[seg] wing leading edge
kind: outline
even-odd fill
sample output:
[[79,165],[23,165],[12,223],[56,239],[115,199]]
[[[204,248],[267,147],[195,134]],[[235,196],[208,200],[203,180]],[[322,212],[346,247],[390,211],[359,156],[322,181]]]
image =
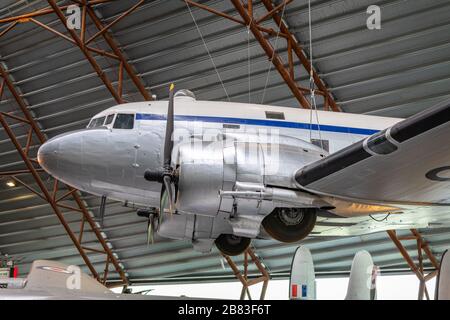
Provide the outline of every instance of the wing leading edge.
[[390,127],[312,164],[305,166],[296,173],[295,178],[300,187],[312,192],[346,198],[370,201],[397,203],[450,204],[450,99]]

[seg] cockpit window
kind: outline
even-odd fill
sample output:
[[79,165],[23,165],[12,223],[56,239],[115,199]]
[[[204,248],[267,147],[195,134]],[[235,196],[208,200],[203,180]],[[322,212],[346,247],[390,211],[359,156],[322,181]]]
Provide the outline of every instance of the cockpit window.
[[104,116],[102,117],[92,119],[88,126],[88,128],[95,128],[103,126],[103,122],[104,123],[106,117]]
[[134,114],[117,114],[114,124],[113,128],[118,129],[133,129],[134,125]]
[[107,116],[106,120],[105,125],[110,125],[112,122],[114,118],[114,114],[111,114]]

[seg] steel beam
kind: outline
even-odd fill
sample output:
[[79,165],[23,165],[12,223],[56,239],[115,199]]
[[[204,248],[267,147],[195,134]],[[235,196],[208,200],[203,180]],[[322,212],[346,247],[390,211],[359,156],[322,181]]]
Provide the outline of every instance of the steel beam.
[[[312,73],[314,81],[319,90],[323,92],[325,103],[327,105],[334,111],[342,111],[337,105],[334,98],[328,90],[326,86],[322,80],[314,69],[314,67],[311,71],[311,64],[304,51],[301,47],[295,36],[290,32],[288,27],[278,14],[276,11],[275,13],[271,15],[276,24],[280,26],[280,30],[287,35],[287,40],[299,60],[308,73]],[[269,12],[274,10],[274,8],[271,0],[261,0]]]
[[[222,254],[225,259],[233,271],[236,278],[241,282],[243,286],[241,291],[240,300],[244,300],[246,296],[251,300],[251,297],[249,289],[250,286],[263,282],[260,296],[260,300],[264,300],[270,278],[269,273],[256,255],[252,248],[249,247],[244,253],[244,265],[243,263],[244,270],[242,274],[235,262],[230,258],[232,257]],[[249,256],[251,260],[257,268],[257,269],[261,274],[261,276],[248,280],[248,270]]]
[[[401,237],[397,236],[396,231],[392,230],[388,230],[387,232],[389,236],[410,268],[420,281],[418,296],[418,299],[422,301],[425,296],[429,301],[430,297],[426,286],[426,282],[430,280],[436,276],[439,268],[439,263],[433,254],[427,242],[423,238],[419,231],[415,229],[410,230],[412,236],[407,236]],[[409,254],[407,250],[401,242],[403,240],[416,240],[417,249],[418,257],[418,264],[416,264]],[[435,269],[435,270],[425,275],[424,264],[423,262],[424,258],[423,252],[430,261]]]
[[[46,15],[51,14],[55,12],[53,8],[49,7],[41,9],[39,9],[35,11],[20,15],[6,18],[0,19],[0,24],[14,22],[25,22],[28,20],[27,19]],[[87,5],[93,6],[95,5],[102,4],[110,2],[112,2],[115,0],[89,0],[91,1],[87,1]],[[66,10],[70,5],[65,5],[64,6],[60,6],[58,7],[62,10]]]
[[[330,109],[334,111],[341,111],[325,84],[314,69],[311,70],[311,64],[299,42],[291,32],[279,13],[282,9],[292,1],[286,0],[279,4],[274,6],[271,0],[260,0],[268,11],[260,17],[253,16],[253,1],[249,0],[246,7],[240,0],[230,0],[243,20],[241,20],[222,12],[191,0],[183,0],[188,4],[237,23],[248,27],[251,32],[260,45],[271,62],[291,91],[294,96],[303,108],[311,108],[310,102],[306,99],[305,95],[310,93],[310,89],[302,87],[297,83],[294,71],[294,56],[311,76],[317,89],[315,93],[324,97],[324,109]],[[285,67],[286,64],[281,57],[272,46],[270,42],[266,36],[277,36],[287,41],[288,67]],[[261,23],[271,18],[279,28],[278,31],[262,26]]]
[[270,43],[270,42],[258,28],[255,19],[249,15],[248,11],[243,5],[240,0],[231,0],[237,11],[241,16],[246,24],[249,28],[257,41],[258,41],[270,60],[290,89],[293,94],[297,99],[303,108],[311,108],[309,101],[305,97],[295,82],[291,77],[289,73],[285,68],[280,56],[277,53]]
[[[94,234],[107,257],[107,266],[111,262],[121,281],[124,285],[128,285],[128,280],[118,261],[102,235],[91,215],[82,201],[78,192],[69,186],[65,186],[71,193],[65,193],[63,197],[57,198],[58,186],[57,180],[55,180],[53,191],[49,191],[42,179],[39,173],[43,170],[38,167],[37,161],[29,156],[28,152],[29,148],[22,146],[7,120],[7,116],[11,116],[10,114],[0,113],[0,122],[9,138],[15,147],[26,167],[28,172],[32,175],[40,191],[33,189],[15,176],[17,174],[23,174],[25,171],[12,172],[15,181],[24,185],[29,191],[38,195],[49,204],[80,254],[87,267],[88,267],[94,278],[100,281],[106,281],[105,274],[102,279],[94,267],[81,243],[81,237],[78,238],[67,222],[60,208],[68,208],[79,212],[83,215],[79,234],[84,232],[86,221]],[[0,75],[23,114],[24,118],[15,116],[14,120],[19,121],[24,125],[28,125],[30,129],[27,140],[27,145],[31,144],[33,133],[41,145],[46,139],[21,96],[17,91],[8,73],[0,63]],[[70,195],[77,204],[77,208],[75,208],[61,204],[59,201],[66,199]]]
[[[118,57],[121,63],[119,70],[119,74],[121,69],[124,68],[128,75],[146,101],[152,100],[152,96],[145,87],[143,83],[141,78],[138,77],[132,67],[128,62],[124,55],[108,31],[102,33],[103,37],[108,44],[112,50]],[[87,12],[89,16],[98,29],[108,30],[108,28],[104,27],[101,21],[97,16],[92,7],[87,7]],[[121,77],[119,76],[119,91],[121,91],[122,85]],[[133,11],[128,11],[127,15],[128,15]],[[139,5],[142,3],[141,1]]]
[[[36,194],[50,204],[93,276],[100,281],[105,282],[109,271],[109,266],[112,265],[124,285],[128,285],[128,280],[113,253],[106,242],[87,208],[81,199],[77,190],[67,186],[68,192],[61,196],[57,197],[58,183],[55,179],[53,192],[48,191],[39,174],[42,170],[35,159],[29,158],[29,152],[32,141],[32,135],[36,136],[40,144],[44,143],[46,139],[24,100],[16,89],[6,70],[0,65],[0,74],[3,79],[0,88],[1,94],[6,85],[19,106],[24,116],[22,117],[8,113],[0,113],[0,121],[8,136],[15,146],[28,170],[6,172],[18,183],[22,184],[28,190]],[[68,28],[66,19],[63,10],[67,9],[70,5],[58,6],[54,0],[48,0],[49,7],[25,14],[0,20],[0,24],[9,23],[7,27],[0,32],[0,37],[11,31],[20,23],[31,22],[79,47],[82,52],[117,103],[123,103],[123,75],[125,71],[145,100],[152,100],[151,94],[147,90],[141,79],[130,64],[110,33],[110,28],[137,9],[145,1],[141,0],[105,27],[95,12],[92,6],[109,2],[113,0],[84,0],[75,2],[82,7],[82,25],[80,35],[73,30]],[[94,252],[92,248],[84,248],[81,243],[86,226],[90,228],[97,238],[102,249],[96,251],[106,254],[105,268],[103,278],[99,276],[89,259],[86,251]],[[119,76],[117,90],[113,85],[111,81],[91,53],[102,55],[119,61]],[[82,217],[80,228],[77,238],[65,220],[59,208],[64,208],[81,213]],[[27,136],[25,149],[20,144],[6,118],[12,119],[30,127]],[[68,32],[68,36],[34,18],[55,13]],[[111,49],[112,53],[88,46],[89,43],[101,35]],[[25,173],[31,174],[39,187],[40,192],[23,183],[16,175]],[[85,36],[87,14],[98,30],[94,37],[86,41]],[[70,206],[60,203],[63,200],[67,200],[71,196],[77,207]]]
[[[100,29],[97,33],[90,37],[84,44],[88,44],[96,38],[101,35],[108,31],[108,29],[109,29],[138,8],[145,0],[141,0],[132,7],[123,13],[117,18],[113,21],[107,25],[101,28]],[[83,5],[84,10],[89,8],[87,5]]]
[[68,27],[67,20],[64,14],[58,5],[57,5],[55,0],[47,0],[49,4],[52,8],[70,35],[82,52],[87,60],[92,66],[97,74],[116,101],[116,102],[120,104],[125,102],[118,93],[113,86],[111,81],[103,71],[101,67],[96,60],[91,54],[76,32],[72,29]]
[[[14,29],[18,23],[24,23],[31,22],[55,35],[64,39],[79,47],[86,59],[91,65],[107,89],[111,94],[117,103],[124,103],[123,96],[123,74],[122,69],[124,69],[133,83],[144,99],[148,101],[153,99],[151,95],[146,88],[142,80],[136,73],[110,33],[110,28],[127,16],[128,16],[144,3],[144,0],[140,0],[129,9],[124,12],[115,20],[105,26],[97,16],[93,8],[94,5],[110,2],[112,0],[97,0],[78,2],[76,3],[82,7],[82,24],[80,34],[68,27],[66,18],[63,12],[70,5],[58,6],[54,0],[48,0],[50,7],[39,10],[18,16],[4,19],[0,19],[0,25],[4,23],[11,23],[4,30],[0,32],[0,37]],[[111,81],[103,69],[97,62],[92,53],[114,59],[119,61],[119,76],[117,88],[114,87]],[[69,36],[35,19],[37,17],[50,14],[55,13],[69,34]],[[113,52],[113,53],[90,46],[88,44],[101,35]],[[85,39],[85,35],[87,20],[86,20],[88,14],[98,31],[94,36],[87,40]]]

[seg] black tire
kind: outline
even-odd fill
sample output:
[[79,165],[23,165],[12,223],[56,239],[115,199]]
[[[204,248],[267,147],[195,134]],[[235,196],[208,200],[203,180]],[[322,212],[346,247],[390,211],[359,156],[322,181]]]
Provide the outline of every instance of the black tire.
[[224,254],[230,256],[235,256],[240,254],[244,252],[249,246],[251,242],[250,238],[236,236],[229,234],[221,234],[215,241],[216,247]]
[[270,214],[263,219],[262,224],[266,232],[274,239],[279,241],[288,243],[300,241],[310,234],[315,225],[317,214],[316,210],[312,208],[277,208]]

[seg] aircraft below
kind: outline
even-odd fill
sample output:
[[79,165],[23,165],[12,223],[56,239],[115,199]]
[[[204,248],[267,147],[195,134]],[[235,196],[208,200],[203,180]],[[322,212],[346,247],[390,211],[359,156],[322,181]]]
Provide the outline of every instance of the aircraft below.
[[199,298],[178,297],[135,294],[118,294],[109,289],[93,278],[81,271],[79,267],[75,266],[69,266],[56,261],[36,260],[32,265],[29,273],[26,278],[0,278],[0,300],[186,300],[193,299],[197,300]]
[[442,255],[439,267],[438,274],[435,291],[435,300],[450,300],[450,258],[449,249],[446,249]]
[[138,208],[138,214],[146,218],[148,225],[148,240],[152,241],[155,232],[161,237],[191,241],[196,250],[209,253],[214,243],[222,253],[229,255],[241,254],[253,239],[275,239],[282,242],[297,242],[308,236],[324,237],[361,235],[384,230],[450,226],[448,211],[450,203],[450,124],[450,100],[406,119],[390,118],[356,114],[340,113],[244,103],[197,101],[189,90],[181,90],[176,93],[172,84],[168,101],[155,101],[121,104],[102,111],[93,117],[86,129],[66,133],[53,138],[39,148],[38,163],[52,176],[82,191],[122,202],[128,206]]
[[[356,253],[352,262],[347,290],[345,300],[377,300],[376,285],[376,281],[378,274],[378,268],[373,262],[372,258],[369,252],[362,250]],[[317,294],[314,265],[312,256],[308,248],[302,246],[296,249],[292,262],[291,269],[289,291],[289,300],[317,300]]]

